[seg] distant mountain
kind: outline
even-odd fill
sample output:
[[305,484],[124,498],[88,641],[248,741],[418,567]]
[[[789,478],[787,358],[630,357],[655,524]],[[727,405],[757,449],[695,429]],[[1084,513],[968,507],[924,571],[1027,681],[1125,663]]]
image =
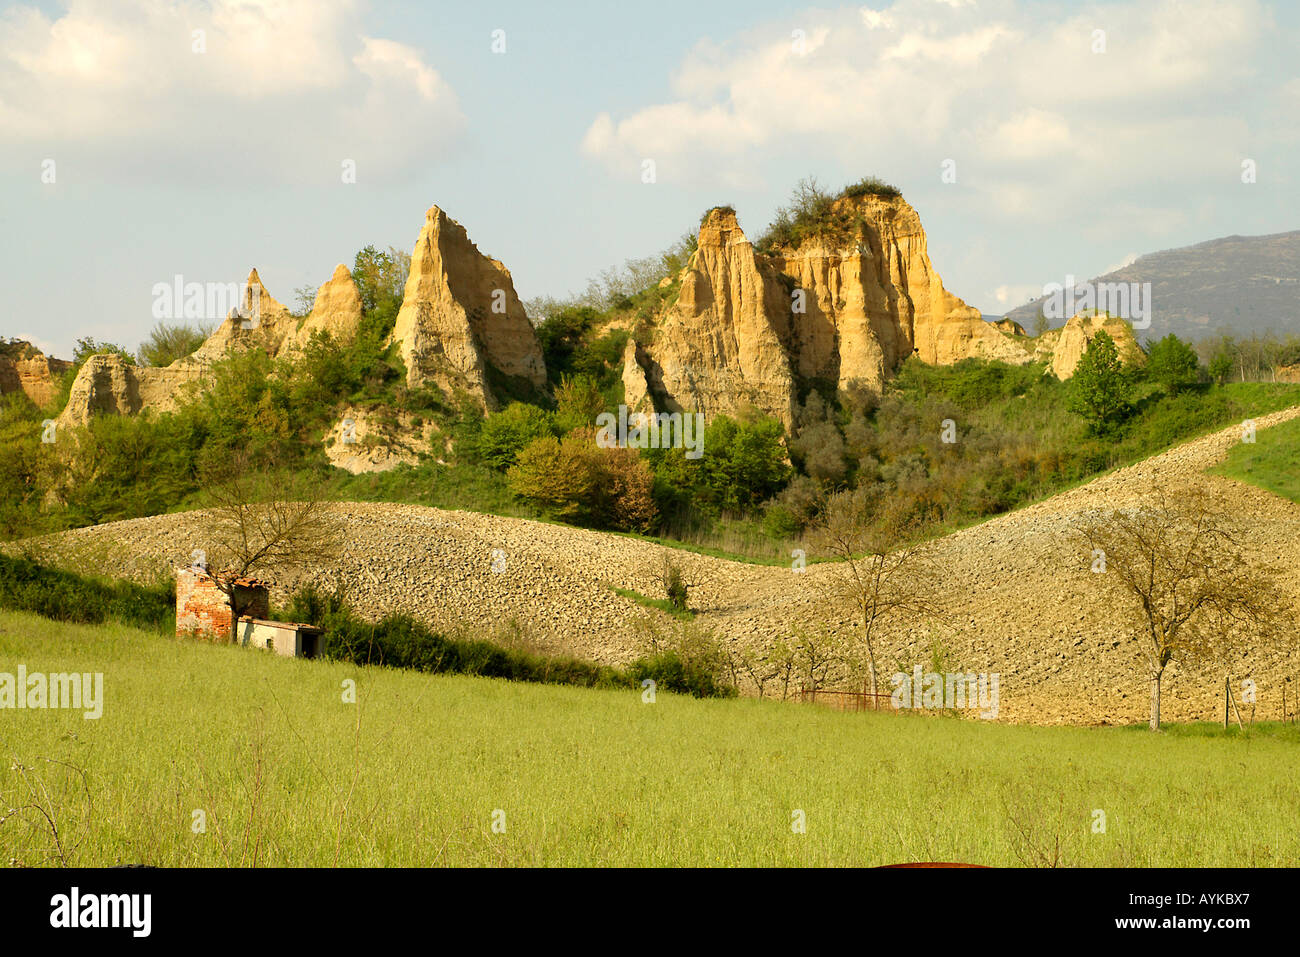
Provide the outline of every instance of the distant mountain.
[[[1246,336],[1257,333],[1300,334],[1300,230],[1264,236],[1232,236],[1141,256],[1130,265],[1093,279],[1090,283],[1151,283],[1151,327],[1137,334],[1143,340],[1157,339],[1171,332],[1191,342],[1216,333]],[[1040,298],[1009,312],[1008,316],[1031,330],[1045,299]]]

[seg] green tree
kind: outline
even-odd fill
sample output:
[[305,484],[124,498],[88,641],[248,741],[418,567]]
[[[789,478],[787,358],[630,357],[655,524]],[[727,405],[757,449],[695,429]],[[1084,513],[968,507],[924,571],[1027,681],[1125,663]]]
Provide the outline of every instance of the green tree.
[[1200,378],[1200,369],[1198,356],[1193,348],[1171,333],[1150,347],[1146,371],[1149,378],[1160,385],[1171,394],[1195,386]]
[[[662,513],[681,518],[694,509],[715,515],[722,511],[743,511],[765,502],[785,486],[792,472],[782,445],[783,427],[779,421],[766,417],[743,422],[720,414],[705,429],[699,458],[687,458],[682,444],[666,449],[650,449],[644,453],[655,473],[655,496]],[[694,413],[682,413],[684,418]]]
[[514,465],[522,450],[539,438],[554,437],[555,430],[551,414],[536,406],[518,402],[514,402],[501,411],[487,417],[482,424],[478,440],[478,453],[483,462],[503,471]]
[[588,306],[570,306],[551,313],[537,328],[537,335],[547,370],[555,382],[560,381],[561,377],[571,372],[575,353],[579,351],[587,333],[601,316],[598,311]]
[[516,462],[507,472],[507,479],[512,492],[562,519],[577,520],[587,515],[597,492],[602,471],[598,459],[600,450],[588,439],[574,434],[561,441],[550,435],[537,438],[519,453]]
[[72,360],[74,368],[79,369],[84,362],[93,355],[102,354],[117,354],[128,364],[135,364],[135,358],[124,348],[116,344],[108,342],[98,342],[92,337],[77,338]]
[[0,540],[29,537],[48,530],[51,516],[41,507],[49,489],[50,457],[52,446],[41,443],[42,426],[39,419],[27,414],[29,410],[19,408],[19,401],[26,398],[19,392],[0,397],[0,444],[6,452],[0,458]]
[[596,418],[605,408],[605,402],[598,384],[591,376],[583,374],[571,377],[564,377],[555,391],[557,406],[555,419],[558,430],[563,434],[578,428],[583,428],[594,425]]
[[749,422],[738,421],[726,416],[718,416],[706,427],[701,459],[706,496],[711,504],[724,510],[734,511],[750,508],[767,500],[783,488],[790,476],[791,469],[786,463],[786,454],[781,442],[784,429],[778,420],[768,417],[759,418]]
[[200,347],[213,330],[210,326],[193,326],[187,323],[170,325],[159,321],[137,349],[136,358],[141,365],[157,367],[164,367],[181,358],[191,355]]
[[1208,371],[1212,379],[1220,385],[1224,385],[1232,372],[1235,364],[1231,354],[1225,351],[1217,353],[1210,362]]
[[1133,385],[1130,377],[1120,362],[1117,348],[1112,338],[1104,330],[1098,332],[1089,343],[1070,381],[1071,387],[1068,403],[1070,410],[1085,417],[1094,431],[1101,432],[1117,424],[1130,411]]
[[395,302],[400,305],[410,268],[410,255],[390,246],[385,252],[372,245],[366,245],[355,257],[352,272],[365,313]]
[[104,415],[93,417],[86,425],[60,430],[55,447],[60,459],[53,484],[54,498],[67,509],[66,516],[74,527],[162,513],[195,487],[192,472],[193,450],[183,422],[175,416],[144,415],[139,417]]

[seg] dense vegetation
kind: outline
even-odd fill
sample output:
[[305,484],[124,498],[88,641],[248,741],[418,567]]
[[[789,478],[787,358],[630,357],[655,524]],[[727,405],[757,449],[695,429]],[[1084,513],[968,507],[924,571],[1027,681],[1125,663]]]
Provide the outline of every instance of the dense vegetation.
[[722,681],[723,665],[716,649],[698,641],[677,641],[670,647],[649,647],[646,654],[624,669],[546,654],[524,647],[509,647],[506,642],[439,634],[407,615],[390,615],[375,623],[358,618],[341,594],[330,594],[309,586],[295,595],[285,615],[289,620],[314,622],[323,629],[321,655],[329,660],[403,668],[430,673],[466,674],[531,682],[605,688],[640,688],[645,680],[653,681],[657,689],[703,697],[735,697],[737,688]]
[[852,203],[840,202],[870,195],[896,199],[902,195],[897,188],[873,176],[849,185],[834,195],[822,189],[815,179],[810,177],[798,183],[788,204],[778,209],[771,224],[755,243],[755,248],[762,253],[775,253],[783,247],[798,249],[805,240],[817,237],[839,242],[862,238],[867,221]]
[[169,633],[175,633],[175,587],[166,582],[145,586],[125,581],[86,576],[44,566],[27,558],[0,553],[0,608],[30,612],[61,622],[96,624],[111,620],[134,627]]

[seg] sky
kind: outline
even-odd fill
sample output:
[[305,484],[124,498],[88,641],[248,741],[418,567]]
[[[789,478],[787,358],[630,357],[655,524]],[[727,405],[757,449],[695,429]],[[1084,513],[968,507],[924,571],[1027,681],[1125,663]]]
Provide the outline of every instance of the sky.
[[155,284],[240,282],[254,265],[272,295],[292,306],[297,287],[319,285],[367,243],[410,250],[433,203],[463,224],[480,250],[505,262],[522,299],[579,292],[604,268],[658,252],[695,227],[706,207],[730,203],[754,239],[803,176],[834,189],[872,174],[897,185],[923,218],[932,261],[949,289],[986,313],[1000,314],[1043,292],[1044,284],[1099,275],[1144,253],[1234,234],[1257,235],[1300,229],[1300,5],[1249,0],[1136,0],[1108,3],[930,0],[819,7],[773,2],[408,3],[353,0],[76,0],[60,3],[25,1],[0,5],[0,332],[65,358],[83,335],[134,348],[152,328]]

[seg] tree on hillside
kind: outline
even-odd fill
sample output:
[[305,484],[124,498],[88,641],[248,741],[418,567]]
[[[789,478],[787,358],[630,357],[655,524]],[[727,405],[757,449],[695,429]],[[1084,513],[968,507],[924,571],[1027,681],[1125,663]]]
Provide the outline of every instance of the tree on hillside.
[[76,340],[72,360],[72,368],[77,371],[92,355],[107,354],[119,355],[127,364],[135,364],[135,358],[124,348],[114,343],[108,342],[100,342],[91,337],[83,337]]
[[1231,354],[1227,352],[1219,352],[1211,359],[1208,369],[1210,377],[1219,385],[1225,384],[1228,378],[1234,372],[1234,362]]
[[809,531],[812,548],[837,562],[829,587],[832,600],[851,608],[860,622],[871,694],[878,694],[877,645],[882,635],[891,627],[920,620],[941,620],[944,612],[940,592],[941,577],[928,552],[917,544],[895,544],[906,539],[910,530],[901,516],[901,508],[885,502],[880,491],[861,488],[853,491],[840,491],[823,499]]
[[1150,380],[1160,385],[1170,394],[1192,387],[1200,381],[1200,363],[1195,350],[1172,333],[1151,345],[1145,372]]
[[626,531],[649,532],[654,527],[658,514],[653,492],[655,476],[637,450],[622,447],[600,448],[593,441],[590,431],[576,430],[560,439],[548,434],[535,439],[519,452],[514,463],[507,471],[507,484],[514,494],[546,512],[565,520]]
[[356,254],[352,270],[352,275],[361,299],[363,311],[370,312],[388,304],[394,309],[400,305],[411,266],[411,255],[391,246],[384,252],[369,244]]
[[39,413],[22,392],[18,391],[0,396],[0,446],[6,451],[0,458],[0,541],[30,537],[43,533],[51,522],[51,516],[43,505],[51,487],[52,446],[41,442],[42,427]]
[[1131,379],[1121,363],[1116,345],[1111,336],[1103,330],[1098,332],[1089,343],[1070,381],[1069,409],[1087,419],[1094,431],[1103,431],[1119,422],[1129,411],[1133,388]]
[[1158,489],[1149,500],[1133,508],[1107,510],[1081,530],[1090,550],[1089,561],[1105,571],[1097,575],[1098,583],[1118,594],[1135,630],[1140,631],[1150,683],[1150,729],[1160,730],[1161,679],[1170,662],[1224,660],[1248,628],[1255,644],[1265,643],[1282,634],[1285,599],[1276,585],[1274,570],[1247,562],[1242,546],[1229,529],[1225,518],[1201,491],[1173,497]]
[[179,359],[190,355],[198,349],[212,332],[212,326],[193,326],[187,323],[171,325],[159,321],[151,331],[148,338],[141,343],[137,350],[136,358],[141,365],[157,367],[164,367]]
[[201,527],[203,549],[216,586],[226,595],[231,609],[230,642],[236,643],[239,617],[247,611],[247,604],[236,582],[252,577],[315,568],[336,560],[343,540],[343,528],[326,502],[315,496],[311,485],[292,477],[274,476],[252,467],[247,454],[236,454],[217,470],[209,469],[204,478],[205,491],[210,504]]
[[513,401],[504,409],[486,417],[482,424],[476,450],[480,458],[492,467],[503,471],[514,465],[522,450],[539,437],[554,436],[555,431],[552,414],[534,405]]
[[294,289],[294,296],[296,307],[292,314],[300,318],[309,315],[313,308],[318,291],[316,287],[309,285],[304,285]]
[[538,437],[519,452],[507,472],[507,483],[515,495],[562,519],[577,520],[590,517],[602,475],[600,449],[587,437],[575,432],[560,440],[551,435]]
[[590,375],[581,374],[574,376],[563,376],[555,390],[556,407],[555,418],[556,426],[563,435],[575,429],[590,427],[594,425],[598,416],[605,410],[606,404],[596,380]]
[[588,306],[569,306],[547,312],[544,319],[537,327],[536,332],[548,373],[554,381],[571,371],[574,356],[580,350],[589,331],[600,318],[600,313]]

